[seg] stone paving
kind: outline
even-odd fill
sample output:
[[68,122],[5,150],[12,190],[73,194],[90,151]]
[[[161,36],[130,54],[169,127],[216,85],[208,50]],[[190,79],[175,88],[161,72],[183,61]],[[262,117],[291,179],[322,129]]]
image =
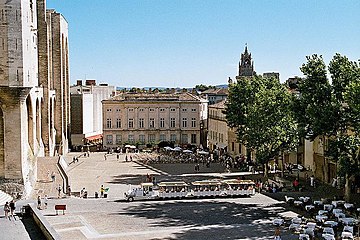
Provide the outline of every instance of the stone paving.
[[[123,193],[128,190],[130,184],[135,185],[145,180],[147,174],[155,175],[158,179],[199,178],[205,177],[192,174],[187,174],[183,176],[160,175],[161,171],[133,162],[124,162],[125,155],[121,155],[119,160],[115,154],[107,156],[107,161],[104,157],[104,153],[91,153],[89,157],[81,157],[78,162],[70,164],[67,170],[73,192],[79,191],[84,187],[88,192],[89,198],[85,199],[76,197],[59,198],[52,196],[48,203],[48,208],[41,211],[47,220],[60,235],[64,239],[157,239],[217,239],[221,238],[232,239],[272,239],[274,228],[271,223],[271,219],[276,218],[281,212],[285,216],[294,216],[293,212],[288,212],[279,202],[261,194],[257,194],[250,198],[197,199],[158,201],[137,201],[130,203],[123,201]],[[110,189],[108,193],[108,198],[94,198],[94,193],[98,192],[102,184]],[[67,204],[67,209],[64,216],[60,210],[57,216],[53,207],[57,204]],[[285,233],[283,239],[296,239],[292,235]],[[69,164],[77,153],[72,153],[67,158]]]

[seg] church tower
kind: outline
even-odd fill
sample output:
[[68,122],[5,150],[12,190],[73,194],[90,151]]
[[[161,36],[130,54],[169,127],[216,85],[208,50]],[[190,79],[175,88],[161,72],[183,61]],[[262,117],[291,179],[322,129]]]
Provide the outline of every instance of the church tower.
[[244,53],[241,54],[241,59],[239,62],[239,69],[238,76],[236,76],[236,79],[240,79],[242,77],[251,77],[255,75],[257,73],[255,73],[252,59],[251,55],[248,51],[247,45],[246,44]]

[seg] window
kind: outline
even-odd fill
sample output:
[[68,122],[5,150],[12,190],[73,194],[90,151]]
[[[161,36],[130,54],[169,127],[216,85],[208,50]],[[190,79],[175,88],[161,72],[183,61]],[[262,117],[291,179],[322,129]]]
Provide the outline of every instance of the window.
[[116,135],[116,144],[119,145],[122,143],[122,135]]
[[171,128],[175,128],[176,122],[175,123],[175,118],[170,118],[170,126]]
[[128,135],[128,142],[130,143],[134,143],[134,135]]
[[114,144],[113,143],[113,136],[111,135],[106,135],[106,143],[110,145]]
[[120,112],[121,110],[120,109],[116,109],[116,112]]
[[187,127],[187,118],[183,118],[182,121],[182,127],[185,128]]
[[160,128],[164,128],[165,126],[165,119],[164,118],[160,118]]
[[191,144],[196,144],[197,140],[196,142],[196,134],[191,134]]
[[166,110],[164,108],[160,108],[160,112],[164,112]]
[[140,118],[139,121],[139,128],[144,128],[144,118]]
[[235,143],[233,141],[231,144],[231,151],[235,151]]
[[140,108],[139,111],[142,112],[144,111],[144,108]]
[[112,122],[111,118],[107,118],[107,128],[112,128]]
[[130,118],[129,120],[128,118],[128,128],[134,128],[134,119]]
[[110,112],[113,110],[110,108],[109,108],[105,111]]
[[129,112],[133,112],[135,110],[133,108],[129,108],[128,110]]
[[181,143],[183,144],[187,144],[188,142],[188,135],[186,134],[182,134],[181,137]]
[[175,112],[177,110],[175,108],[171,108],[170,110],[171,112]]
[[121,119],[117,118],[116,121],[116,128],[121,128]]
[[143,144],[145,143],[145,135],[139,135],[139,142]]
[[196,126],[196,118],[192,118],[191,121],[191,127],[195,128]]
[[183,107],[182,112],[187,112],[187,110],[188,109],[184,108]]
[[197,109],[196,108],[192,108],[191,110],[192,112],[196,112]]
[[166,141],[166,135],[164,134],[160,134],[160,140],[159,138],[160,142],[162,141]]
[[170,137],[170,141],[172,142],[176,142],[177,140],[176,134],[171,134]]
[[155,119],[154,118],[150,118],[149,121],[149,128],[155,128]]
[[150,112],[154,112],[156,110],[154,108],[150,108],[149,110]]
[[155,134],[149,134],[148,137],[148,142],[153,143],[155,142]]

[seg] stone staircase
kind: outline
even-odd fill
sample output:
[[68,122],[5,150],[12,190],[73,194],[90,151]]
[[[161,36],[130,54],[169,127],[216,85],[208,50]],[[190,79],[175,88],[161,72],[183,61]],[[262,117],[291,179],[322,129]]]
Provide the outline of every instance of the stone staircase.
[[7,202],[9,202],[14,199],[8,194],[0,190],[0,205],[3,205]]
[[[31,197],[32,199],[36,199],[39,194],[42,198],[45,194],[46,195],[51,198],[56,197],[57,195],[57,191],[56,189],[60,183],[61,187],[62,185],[62,179],[56,165],[59,157],[39,157],[38,160],[37,164],[37,169],[38,179],[36,183],[35,187],[32,192]],[[54,172],[55,174],[55,182],[52,182],[51,177],[51,173]]]

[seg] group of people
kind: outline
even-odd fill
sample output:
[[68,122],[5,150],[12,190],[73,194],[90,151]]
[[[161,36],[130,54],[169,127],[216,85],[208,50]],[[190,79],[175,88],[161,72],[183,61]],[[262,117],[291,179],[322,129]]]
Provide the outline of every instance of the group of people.
[[10,220],[11,220],[11,216],[15,221],[15,218],[14,213],[16,208],[14,200],[11,200],[10,203],[8,202],[5,203],[4,208],[5,218],[9,219]]
[[[40,211],[42,208],[42,200],[40,194],[37,199],[37,207]],[[44,207],[44,209],[47,209],[48,201],[48,197],[46,194],[43,199]]]

